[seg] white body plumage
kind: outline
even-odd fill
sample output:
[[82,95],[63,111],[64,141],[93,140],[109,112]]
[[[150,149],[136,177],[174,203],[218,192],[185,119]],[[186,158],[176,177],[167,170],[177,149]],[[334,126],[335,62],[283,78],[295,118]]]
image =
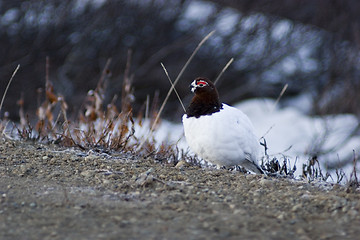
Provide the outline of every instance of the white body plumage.
[[262,173],[259,169],[260,153],[260,144],[254,132],[254,129],[252,124],[248,117],[240,110],[222,103],[222,109],[209,115],[204,115],[197,118],[195,117],[188,117],[186,113],[182,118],[186,140],[191,150],[203,159],[215,164],[219,167],[223,166],[227,167],[237,165],[244,167],[249,170],[256,173]]

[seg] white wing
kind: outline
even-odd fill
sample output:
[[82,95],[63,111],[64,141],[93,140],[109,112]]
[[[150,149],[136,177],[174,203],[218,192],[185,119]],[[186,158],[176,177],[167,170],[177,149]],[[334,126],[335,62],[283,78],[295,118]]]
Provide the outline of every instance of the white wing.
[[254,129],[252,124],[248,117],[244,113],[237,109],[224,104],[222,110],[211,115],[203,116],[196,118],[187,118],[185,114],[183,117],[183,121],[185,136],[190,147],[198,156],[215,164],[227,166],[238,165],[249,165],[258,164],[260,149],[260,145],[254,133]]

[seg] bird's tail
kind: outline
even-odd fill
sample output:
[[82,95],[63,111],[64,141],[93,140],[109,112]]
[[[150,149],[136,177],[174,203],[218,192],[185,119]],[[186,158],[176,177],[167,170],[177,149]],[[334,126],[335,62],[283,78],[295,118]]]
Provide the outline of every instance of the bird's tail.
[[262,174],[267,175],[265,171],[257,164],[254,162],[249,161],[247,164],[244,164],[244,167],[248,170],[256,174]]

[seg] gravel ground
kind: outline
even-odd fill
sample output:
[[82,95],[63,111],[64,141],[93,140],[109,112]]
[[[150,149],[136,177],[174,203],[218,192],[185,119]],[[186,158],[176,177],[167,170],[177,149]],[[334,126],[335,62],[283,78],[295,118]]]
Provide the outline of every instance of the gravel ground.
[[245,174],[226,170],[205,169],[185,164],[174,166],[157,163],[151,158],[145,159],[136,156],[117,153],[106,154],[95,151],[83,151],[50,145],[44,145],[32,142],[22,142],[0,139],[0,239],[241,239],[360,239],[360,192],[337,185],[315,183]]

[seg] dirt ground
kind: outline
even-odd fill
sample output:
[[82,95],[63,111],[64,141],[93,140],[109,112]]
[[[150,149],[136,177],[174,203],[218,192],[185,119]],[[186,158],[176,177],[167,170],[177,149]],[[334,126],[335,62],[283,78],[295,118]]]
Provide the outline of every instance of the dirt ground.
[[313,183],[232,172],[227,170],[204,169],[184,164],[176,167],[157,163],[152,159],[144,159],[130,155],[115,153],[101,153],[97,151],[81,151],[77,149],[60,148],[53,145],[44,145],[31,142],[22,142],[0,139],[0,239],[360,239],[360,192],[336,185]]

